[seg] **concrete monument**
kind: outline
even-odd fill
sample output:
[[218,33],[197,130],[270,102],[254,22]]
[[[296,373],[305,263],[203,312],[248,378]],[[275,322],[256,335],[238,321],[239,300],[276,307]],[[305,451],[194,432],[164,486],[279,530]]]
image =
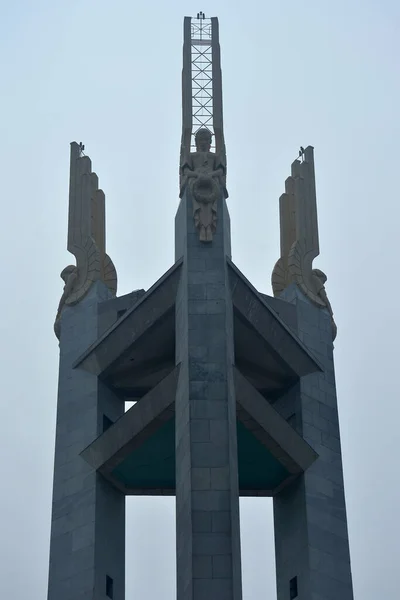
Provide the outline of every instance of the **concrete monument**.
[[[61,341],[57,411],[48,600],[125,600],[125,496],[171,495],[176,497],[176,566],[177,600],[242,600],[239,496],[270,496],[274,500],[277,600],[353,600],[333,355],[331,310],[324,287],[326,276],[311,265],[319,250],[313,172],[312,150],[306,149],[304,163],[296,164],[281,201],[281,258],[274,270],[274,298],[256,290],[232,261],[230,224],[225,183],[226,165],[222,112],[222,89],[218,21],[199,12],[196,19],[185,17],[182,89],[183,106],[180,201],[175,220],[175,259],[170,269],[147,290],[137,290],[117,298],[115,269],[105,253],[104,199],[87,158],[80,155],[80,146],[72,144],[68,247],[78,263],[63,270],[65,286],[58,310],[56,329]],[[126,412],[125,402],[134,403]]]

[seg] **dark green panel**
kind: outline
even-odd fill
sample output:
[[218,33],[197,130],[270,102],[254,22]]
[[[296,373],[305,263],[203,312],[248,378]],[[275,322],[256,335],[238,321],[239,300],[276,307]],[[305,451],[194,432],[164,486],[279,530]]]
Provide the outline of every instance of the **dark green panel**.
[[161,488],[166,489],[175,489],[175,419],[170,419],[117,467],[113,471],[113,476],[122,481],[128,488],[137,489],[157,489]]
[[273,490],[279,485],[288,477],[289,473],[258,439],[239,421],[237,423],[238,450],[239,488],[242,490]]
[[[126,486],[131,489],[175,489],[175,423],[172,419],[166,423],[118,466],[113,470],[113,476],[121,481]],[[288,472],[256,438],[238,420],[237,424],[238,450],[239,485],[241,490],[255,490],[260,491],[273,490],[288,477]]]

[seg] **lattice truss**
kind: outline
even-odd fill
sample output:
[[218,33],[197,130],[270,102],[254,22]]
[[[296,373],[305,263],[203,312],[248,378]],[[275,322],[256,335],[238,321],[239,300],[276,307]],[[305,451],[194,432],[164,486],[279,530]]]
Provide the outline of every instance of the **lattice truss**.
[[[207,128],[214,134],[213,123],[213,90],[212,67],[212,30],[211,19],[200,18],[196,19],[192,18],[191,25],[191,52],[192,74],[192,126],[191,151],[195,150],[194,135],[199,128]],[[214,137],[212,150],[215,150]]]

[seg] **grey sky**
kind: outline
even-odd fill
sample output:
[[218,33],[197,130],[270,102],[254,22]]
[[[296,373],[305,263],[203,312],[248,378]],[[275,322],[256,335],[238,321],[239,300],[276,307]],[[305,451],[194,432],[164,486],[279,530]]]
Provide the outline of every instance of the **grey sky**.
[[[395,0],[319,0],[270,2],[262,0],[204,2],[200,6],[187,1],[61,0],[0,0],[0,147],[2,222],[1,248],[3,281],[0,328],[3,483],[0,504],[1,596],[10,600],[42,599],[46,597],[58,359],[58,344],[51,329],[62,287],[59,271],[74,260],[66,251],[69,141],[83,141],[106,194],[108,250],[118,270],[121,295],[139,287],[147,288],[173,263],[174,217],[178,202],[177,184],[180,136],[180,90],[182,18],[200,11],[220,18],[229,199],[232,227],[233,260],[259,290],[271,294],[270,273],[279,253],[278,199],[300,144],[315,146],[321,256],[315,264],[328,273],[328,289],[339,331],[335,345],[336,369],[355,596],[366,600],[398,597],[399,522],[397,518],[400,499],[399,467],[398,344],[400,329],[398,258],[399,205],[400,3]],[[128,499],[127,598],[174,600],[175,594],[174,499]],[[275,599],[272,512],[270,500],[251,499],[241,503],[244,600]]]

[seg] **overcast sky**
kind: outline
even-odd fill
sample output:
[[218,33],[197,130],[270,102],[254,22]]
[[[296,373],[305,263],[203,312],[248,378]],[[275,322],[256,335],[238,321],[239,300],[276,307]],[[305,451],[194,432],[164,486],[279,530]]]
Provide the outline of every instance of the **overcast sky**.
[[[279,254],[278,199],[300,145],[315,147],[321,255],[314,263],[328,274],[327,286],[339,332],[335,345],[336,369],[355,599],[398,598],[399,515],[399,367],[400,299],[398,244],[400,213],[399,203],[400,7],[398,0],[216,1],[196,5],[188,1],[76,0],[0,0],[0,144],[2,227],[1,236],[2,278],[0,336],[2,493],[0,497],[1,596],[10,600],[45,599],[47,583],[59,346],[51,328],[63,285],[58,273],[74,259],[66,251],[70,141],[84,141],[107,198],[107,249],[118,270],[120,295],[140,287],[147,288],[174,262],[174,217],[178,202],[178,168],[181,125],[182,18],[201,11],[220,18],[229,198],[232,227],[233,260],[259,290],[271,294],[270,273]],[[175,532],[173,499],[128,498],[127,539],[127,598],[175,600]],[[275,599],[272,503],[265,498],[241,501],[244,600]]]

